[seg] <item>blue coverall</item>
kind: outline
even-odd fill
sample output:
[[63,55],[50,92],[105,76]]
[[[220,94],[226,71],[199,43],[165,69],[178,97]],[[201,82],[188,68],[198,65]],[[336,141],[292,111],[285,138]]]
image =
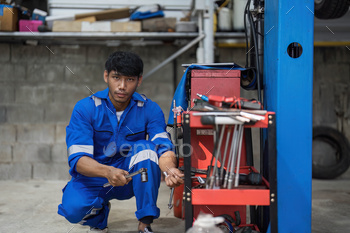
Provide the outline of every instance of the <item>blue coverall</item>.
[[[175,149],[167,132],[163,112],[157,104],[144,96],[134,92],[129,104],[122,114],[119,123],[116,115],[116,111],[108,95],[108,88],[79,101],[75,106],[69,124],[66,129],[66,140],[68,151],[69,172],[72,178],[63,190],[62,204],[58,205],[58,213],[63,216],[71,223],[78,223],[102,229],[106,227],[109,210],[108,202],[112,199],[125,200],[135,196],[137,209],[135,213],[137,220],[147,216],[159,217],[160,211],[156,205],[161,176],[158,162],[159,158],[164,152]],[[103,184],[109,181],[105,178],[84,176],[76,171],[77,161],[83,156],[88,156],[103,164],[113,166],[127,171],[131,173],[142,168],[148,168],[148,182],[142,183],[140,177],[134,177],[130,183],[124,186],[103,188]],[[148,140],[145,139],[148,134]]]

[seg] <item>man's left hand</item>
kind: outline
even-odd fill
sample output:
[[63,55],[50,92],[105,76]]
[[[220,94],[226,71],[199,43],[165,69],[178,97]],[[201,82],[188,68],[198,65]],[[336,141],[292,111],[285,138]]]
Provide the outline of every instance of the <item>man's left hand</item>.
[[168,176],[165,179],[165,183],[166,181],[167,186],[172,187],[176,187],[184,183],[184,180],[181,178],[185,176],[184,175],[179,169],[175,168],[169,168],[167,171]]

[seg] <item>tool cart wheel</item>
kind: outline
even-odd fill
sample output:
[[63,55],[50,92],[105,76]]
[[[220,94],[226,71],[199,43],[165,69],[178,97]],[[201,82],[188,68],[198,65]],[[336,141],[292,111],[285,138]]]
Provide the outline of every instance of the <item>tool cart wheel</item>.
[[312,177],[322,179],[333,179],[339,176],[345,172],[348,168],[350,164],[350,146],[348,141],[344,135],[335,129],[328,127],[320,126],[313,128],[313,144],[312,167]]
[[349,0],[314,0],[315,7],[314,12],[316,17],[320,19],[332,19],[339,18],[346,14],[349,8],[350,2]]

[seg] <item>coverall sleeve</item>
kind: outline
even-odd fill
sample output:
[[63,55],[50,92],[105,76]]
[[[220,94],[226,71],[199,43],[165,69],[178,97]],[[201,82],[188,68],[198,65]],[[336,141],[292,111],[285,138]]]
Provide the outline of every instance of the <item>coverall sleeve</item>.
[[69,172],[72,177],[75,177],[79,174],[76,170],[76,165],[79,159],[83,156],[88,156],[93,158],[94,145],[93,142],[93,126],[92,128],[90,113],[86,109],[82,103],[78,102],[75,106],[72,114],[70,122],[66,129],[66,139],[67,147],[68,161],[70,168]]
[[168,151],[175,151],[174,146],[171,141],[170,138],[169,134],[166,130],[166,127],[164,115],[160,107],[154,102],[152,102],[152,106],[151,111],[148,111],[148,117],[147,132],[149,136],[149,140],[155,144],[157,149],[157,153],[159,157],[164,153]]

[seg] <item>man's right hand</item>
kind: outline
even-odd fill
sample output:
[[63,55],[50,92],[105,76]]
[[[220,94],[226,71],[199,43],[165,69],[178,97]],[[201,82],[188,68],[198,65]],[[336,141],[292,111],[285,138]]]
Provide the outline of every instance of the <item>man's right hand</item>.
[[125,176],[129,174],[127,171],[117,168],[110,166],[109,166],[106,177],[107,178],[109,183],[113,186],[123,186],[129,183],[132,179],[133,178],[125,178]]

